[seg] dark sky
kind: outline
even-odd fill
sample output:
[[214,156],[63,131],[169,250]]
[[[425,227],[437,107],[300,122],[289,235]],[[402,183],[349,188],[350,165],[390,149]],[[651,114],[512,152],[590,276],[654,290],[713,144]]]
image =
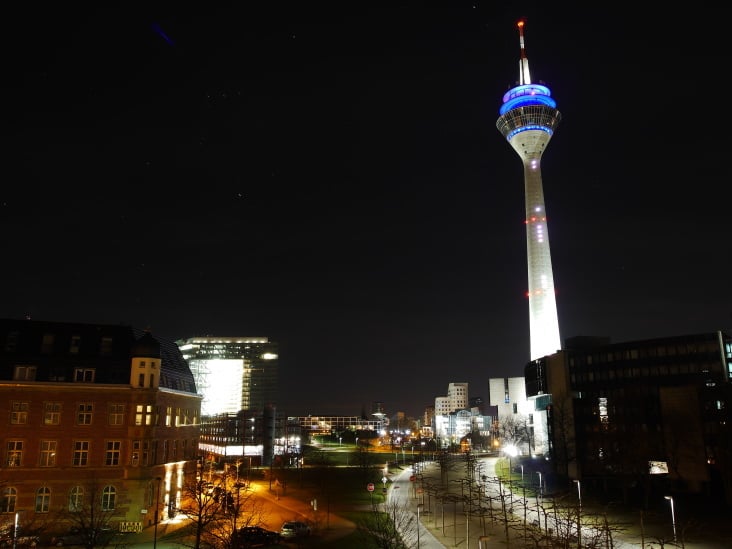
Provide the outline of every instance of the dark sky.
[[724,29],[713,26],[721,14],[705,11],[626,12],[593,5],[580,12],[521,4],[521,11],[487,2],[446,1],[427,3],[329,3],[231,3],[238,8],[214,8],[205,3],[171,3],[171,7],[32,7],[6,11],[2,20],[2,151],[0,315],[11,318],[133,325],[170,340],[198,335],[265,336],[281,344],[281,411],[292,414],[358,414],[380,400],[388,411],[417,415],[453,382],[469,382],[471,396],[486,396],[489,377],[521,376],[529,354],[523,180],[521,161],[495,127],[502,96],[517,81],[519,52],[516,21],[525,17],[526,47],[533,79],[550,85],[563,119],[545,154],[542,167],[562,337],[600,334],[621,341],[732,328],[730,293],[730,121],[726,80],[729,50]]

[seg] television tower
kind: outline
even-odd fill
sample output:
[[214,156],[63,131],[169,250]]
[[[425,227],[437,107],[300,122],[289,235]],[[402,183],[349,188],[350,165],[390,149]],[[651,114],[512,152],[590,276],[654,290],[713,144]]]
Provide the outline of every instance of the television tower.
[[520,157],[524,168],[528,277],[528,291],[530,326],[530,359],[535,360],[554,353],[561,349],[561,345],[547,223],[540,165],[543,153],[561,119],[561,115],[548,87],[532,83],[525,51],[523,29],[525,21],[518,21],[520,47],[519,84],[504,95],[496,126]]

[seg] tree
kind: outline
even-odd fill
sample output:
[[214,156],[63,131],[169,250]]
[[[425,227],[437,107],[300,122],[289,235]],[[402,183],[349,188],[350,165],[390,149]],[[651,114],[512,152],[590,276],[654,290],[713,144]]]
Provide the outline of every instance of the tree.
[[74,487],[70,493],[68,503],[59,513],[59,518],[64,522],[70,525],[70,532],[73,532],[75,544],[83,546],[87,549],[109,546],[115,538],[115,531],[110,527],[113,518],[124,514],[121,509],[126,502],[120,500],[114,486],[100,483],[97,479],[93,478],[85,484]]
[[235,478],[225,473],[218,482],[213,484],[202,481],[193,482],[183,486],[182,505],[177,511],[186,517],[187,523],[176,533],[177,541],[181,546],[197,549],[233,549],[233,532],[243,527],[261,525],[264,517],[263,502],[247,489],[245,484],[237,482]]
[[526,417],[521,415],[513,414],[499,417],[498,433],[504,447],[507,445],[512,445],[519,447],[523,444],[528,444],[529,440]]
[[375,547],[382,549],[410,549],[417,546],[418,526],[415,516],[395,500],[382,504],[373,503],[369,513],[362,515],[356,522],[357,528],[364,540],[364,546]]

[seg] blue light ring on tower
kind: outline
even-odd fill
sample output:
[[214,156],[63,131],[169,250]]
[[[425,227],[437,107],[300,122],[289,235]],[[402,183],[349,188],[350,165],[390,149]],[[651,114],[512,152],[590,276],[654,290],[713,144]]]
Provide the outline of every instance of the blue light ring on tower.
[[524,106],[535,105],[544,105],[552,108],[556,108],[556,103],[551,96],[551,92],[549,88],[545,86],[536,84],[528,84],[511,88],[503,97],[503,104],[500,108],[499,112],[501,116],[510,110]]
[[503,104],[499,110],[500,116],[511,110],[522,107],[536,105],[547,106],[551,108],[556,108],[556,102],[551,97],[536,95],[516,97]]
[[517,86],[505,93],[501,101],[505,103],[515,98],[523,96],[551,96],[551,92],[549,88],[545,86],[537,84],[527,84],[523,85]]
[[506,135],[506,139],[509,141],[516,135],[523,132],[528,131],[536,130],[543,131],[549,134],[550,136],[553,135],[553,129],[545,126],[531,125],[529,126],[524,126],[517,128],[510,132]]

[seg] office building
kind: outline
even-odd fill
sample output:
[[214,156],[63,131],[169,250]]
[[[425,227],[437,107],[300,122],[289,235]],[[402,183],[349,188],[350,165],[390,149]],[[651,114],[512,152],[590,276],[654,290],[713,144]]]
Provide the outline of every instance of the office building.
[[203,398],[201,409],[202,416],[216,416],[222,414],[236,414],[242,410],[264,413],[266,407],[276,406],[278,375],[278,345],[264,337],[192,337],[176,341],[183,356],[188,363],[192,372],[199,392]]
[[560,475],[596,485],[600,490],[617,489],[625,499],[634,493],[638,501],[647,501],[649,497],[662,498],[667,492],[698,494],[721,501],[732,502],[732,439],[730,409],[732,405],[732,337],[722,331],[612,344],[608,338],[580,337],[566,339],[565,350],[529,363],[525,369],[527,396],[552,395],[546,402],[549,438],[549,456]]

